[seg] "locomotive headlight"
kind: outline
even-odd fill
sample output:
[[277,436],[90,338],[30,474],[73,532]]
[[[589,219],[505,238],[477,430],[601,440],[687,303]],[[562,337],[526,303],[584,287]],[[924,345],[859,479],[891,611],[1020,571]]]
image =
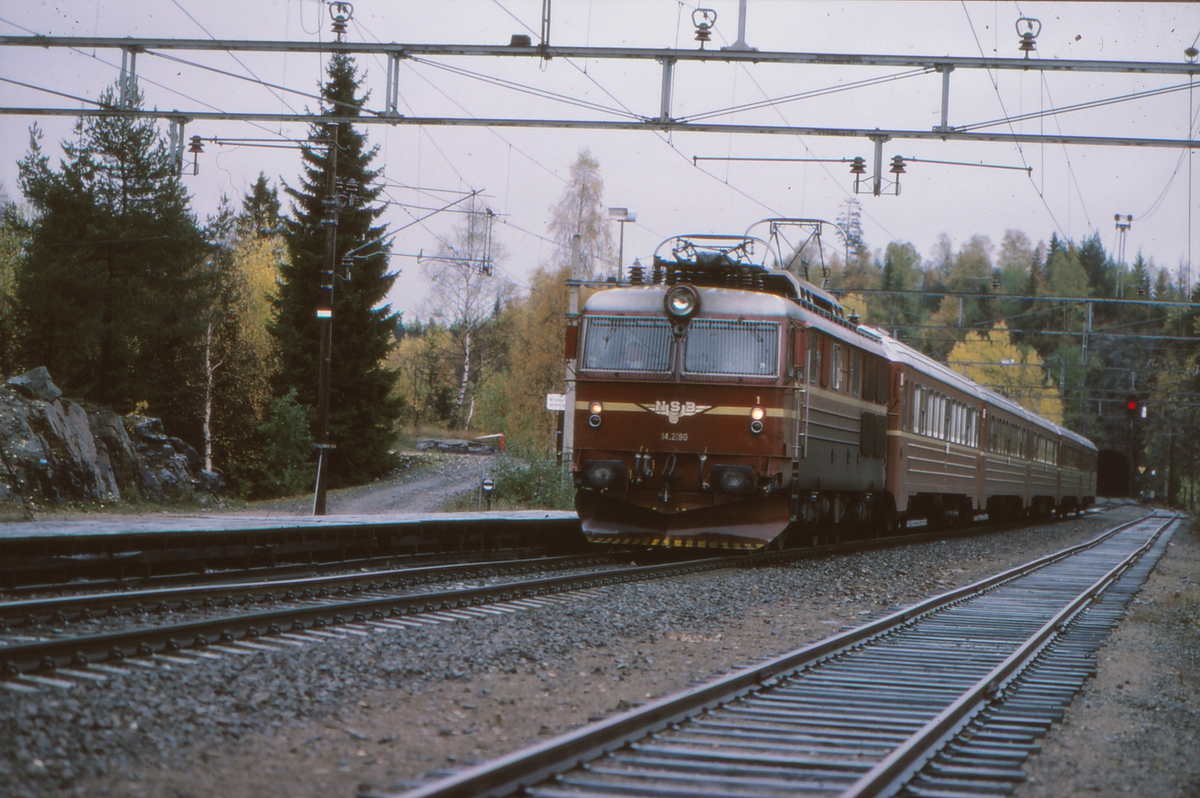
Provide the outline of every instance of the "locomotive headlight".
[[620,460],[600,460],[598,461],[586,461],[582,464],[580,484],[599,491],[618,489],[624,486],[626,479],[625,465]]
[[594,429],[599,428],[602,422],[601,415],[603,408],[602,402],[592,402],[589,407],[590,412],[591,414],[588,421],[590,427]]
[[686,284],[680,284],[668,291],[664,299],[664,303],[666,311],[670,317],[678,321],[684,321],[695,315],[699,308],[700,302],[699,294],[693,286]]
[[752,408],[750,415],[753,420],[760,421],[765,417],[765,412],[764,408],[755,406],[757,407]]

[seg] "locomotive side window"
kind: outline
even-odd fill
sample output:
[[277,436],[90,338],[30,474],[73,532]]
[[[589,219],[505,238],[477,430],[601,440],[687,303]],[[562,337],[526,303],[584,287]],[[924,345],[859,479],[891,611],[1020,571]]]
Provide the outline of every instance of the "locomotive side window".
[[861,391],[861,368],[862,354],[857,350],[853,350],[850,368],[850,385],[852,395],[859,396]]
[[832,389],[836,391],[841,390],[842,386],[841,372],[842,368],[842,348],[840,344],[833,344],[832,349],[831,369],[832,375]]
[[712,319],[696,319],[691,324],[687,335],[684,363],[684,372],[693,375],[773,377],[778,375],[780,348],[779,338],[780,328],[779,323]]
[[584,342],[582,364],[584,369],[634,373],[669,374],[673,369],[675,340],[667,319],[649,318],[592,316],[584,319]]

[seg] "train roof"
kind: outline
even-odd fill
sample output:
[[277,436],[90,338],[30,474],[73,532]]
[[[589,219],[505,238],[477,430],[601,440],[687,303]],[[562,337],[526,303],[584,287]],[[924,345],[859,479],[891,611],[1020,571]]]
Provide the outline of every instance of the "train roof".
[[[761,316],[798,317],[795,304],[778,295],[757,293],[713,287],[695,286],[701,295],[700,314],[714,313]],[[637,286],[621,286],[599,291],[586,300],[584,307],[587,312],[664,314],[663,296],[665,286],[653,284]]]
[[1066,438],[1087,449],[1097,452],[1097,447],[1085,437],[1031,411],[1010,398],[975,382],[892,337],[884,330],[873,328],[880,336],[889,360],[906,364],[918,371],[933,377],[991,405],[1000,408],[1041,428],[1050,434]]
[[[687,281],[701,294],[700,315],[714,314],[759,317],[791,318],[811,326],[816,325],[819,331],[886,358],[880,346],[880,335],[873,329],[855,324],[840,314],[836,316],[799,297],[791,297],[772,291],[753,291],[738,287],[707,286]],[[584,310],[590,313],[622,313],[656,315],[664,314],[663,295],[670,285],[653,283],[629,285],[621,284],[597,292],[586,300]],[[828,296],[825,292],[786,272],[772,272],[774,276],[789,278],[792,285],[801,288],[806,286]]]
[[[882,345],[887,357],[890,361],[902,363],[918,371],[929,375],[969,395],[984,400],[984,389],[973,381],[894,338],[881,329],[873,328],[880,335]],[[1009,400],[1004,400],[1001,404],[1006,404]]]

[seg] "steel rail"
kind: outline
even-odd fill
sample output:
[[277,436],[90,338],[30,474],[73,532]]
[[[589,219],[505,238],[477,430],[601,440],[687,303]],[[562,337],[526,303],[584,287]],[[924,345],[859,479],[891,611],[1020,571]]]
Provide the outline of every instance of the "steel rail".
[[[232,642],[236,633],[246,640],[289,632],[300,632],[352,623],[407,617],[425,612],[481,607],[503,602],[627,582],[676,576],[732,567],[739,561],[721,557],[544,578],[472,588],[345,600],[336,602],[283,608],[153,627],[18,643],[0,647],[0,658],[4,663],[0,677],[13,678],[32,670],[51,671],[61,666],[84,667],[96,656],[119,660],[131,655],[175,654],[188,648],[202,649],[215,642]],[[179,641],[194,640],[188,646]]]
[[[404,798],[490,798],[512,794],[587,761],[615,751],[642,738],[744,696],[779,684],[785,675],[829,659],[930,616],[950,606],[1098,546],[1123,531],[1147,520],[1152,514],[1117,526],[1090,540],[1044,556],[1017,567],[923,601],[850,630],[685,691],[658,700],[631,711],[469,769],[432,784],[403,793]],[[897,746],[912,735],[892,735]],[[389,794],[369,792],[359,795],[380,796]]]
[[981,678],[949,706],[893,751],[842,794],[840,798],[882,798],[893,795],[928,761],[974,717],[989,704],[1031,664],[1039,653],[1066,629],[1078,614],[1084,611],[1095,598],[1115,582],[1154,545],[1160,535],[1173,524],[1177,516],[1172,516],[1140,546],[1066,605],[1001,663]]
[[[595,566],[606,557],[604,552],[590,555],[577,555],[391,568],[359,572],[147,589],[0,602],[0,631],[17,623],[58,618],[53,622],[65,622],[69,615],[92,613],[112,615],[113,608],[198,600],[215,596],[243,598],[269,594],[276,598],[280,591],[327,588],[338,585],[367,590],[405,588],[412,584],[431,583],[451,579],[493,575],[492,571],[508,571],[516,574],[538,569],[562,569],[575,562],[581,567]],[[622,556],[614,552],[609,557]],[[385,585],[376,584],[384,579]]]

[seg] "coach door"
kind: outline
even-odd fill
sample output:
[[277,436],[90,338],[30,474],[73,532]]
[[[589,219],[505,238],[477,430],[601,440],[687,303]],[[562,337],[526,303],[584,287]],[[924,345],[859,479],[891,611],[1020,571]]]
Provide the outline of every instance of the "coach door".
[[808,394],[806,387],[811,368],[808,363],[809,353],[807,338],[815,333],[806,334],[804,328],[794,327],[792,331],[790,372],[793,378],[789,385],[789,395],[785,400],[787,408],[795,422],[792,426],[792,432],[787,443],[789,448],[788,455],[793,461],[794,468],[798,465],[798,461],[806,457],[807,441],[808,407]]

